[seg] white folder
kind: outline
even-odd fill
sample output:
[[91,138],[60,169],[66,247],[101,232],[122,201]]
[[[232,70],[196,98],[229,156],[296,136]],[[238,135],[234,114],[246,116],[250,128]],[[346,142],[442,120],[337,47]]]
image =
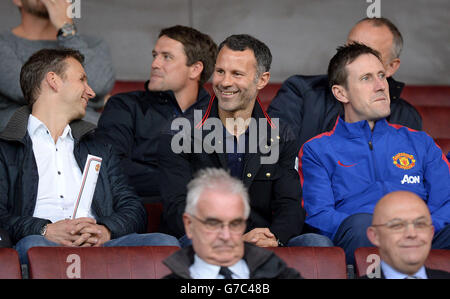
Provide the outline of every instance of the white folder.
[[92,201],[102,161],[103,158],[92,155],[88,155],[86,163],[84,169],[79,193],[74,207],[72,219],[83,217],[87,217],[91,208]]

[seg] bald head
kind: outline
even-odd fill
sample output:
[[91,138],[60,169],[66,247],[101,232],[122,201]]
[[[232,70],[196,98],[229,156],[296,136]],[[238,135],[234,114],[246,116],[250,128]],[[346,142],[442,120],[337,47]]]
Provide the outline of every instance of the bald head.
[[407,191],[396,191],[388,194],[379,200],[375,207],[373,217],[372,224],[377,224],[384,223],[391,220],[400,215],[413,215],[410,213],[419,214],[431,220],[431,217],[427,206],[423,200],[419,196],[414,193]]
[[358,42],[366,45],[377,51],[381,54],[382,61],[385,68],[387,77],[391,76],[396,72],[400,65],[400,61],[399,57],[403,44],[403,40],[400,33],[396,27],[387,19],[380,18],[378,19],[364,19],[358,22],[350,31],[347,38],[347,43]]
[[372,225],[367,230],[367,236],[372,243],[378,248],[382,260],[395,269],[403,274],[412,275],[418,271],[423,266],[431,248],[431,244],[434,233],[430,213],[427,206],[423,200],[415,194],[407,191],[396,191],[386,195],[379,201],[375,207],[373,216]]

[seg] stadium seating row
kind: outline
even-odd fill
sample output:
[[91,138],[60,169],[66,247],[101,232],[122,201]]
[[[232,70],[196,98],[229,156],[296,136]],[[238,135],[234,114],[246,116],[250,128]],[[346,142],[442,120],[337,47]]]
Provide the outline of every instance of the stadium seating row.
[[[162,262],[165,258],[176,251],[179,247],[163,246],[154,246],[152,247],[101,247],[81,248],[59,247],[35,247],[28,250],[29,266],[29,279],[68,279],[72,278],[95,279],[160,279],[171,272]],[[278,247],[267,249],[271,250],[286,262],[288,266],[297,269],[305,279],[347,279],[347,271],[344,251],[338,247]],[[0,279],[22,279],[21,269],[17,252],[10,248],[0,248]],[[372,271],[379,262],[377,248],[360,248],[355,251],[356,273],[358,277],[365,275],[367,270]],[[433,249],[430,253],[425,265],[430,268],[450,271],[450,250]]]
[[[403,90],[401,96],[416,108],[421,115],[423,120],[423,130],[433,137],[436,142],[441,148],[446,155],[450,150],[450,86],[424,86],[406,85]],[[267,108],[281,86],[281,83],[270,83],[259,93],[259,97],[264,107]],[[117,81],[112,91],[113,95],[118,93],[144,89],[144,82],[136,81]],[[205,88],[212,94],[212,88],[211,83],[206,83]]]

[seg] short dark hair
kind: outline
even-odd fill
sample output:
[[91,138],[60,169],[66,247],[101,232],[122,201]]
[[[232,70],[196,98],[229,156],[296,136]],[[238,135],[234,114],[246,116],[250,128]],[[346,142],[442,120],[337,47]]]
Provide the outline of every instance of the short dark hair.
[[199,84],[201,86],[209,80],[214,70],[215,61],[217,53],[217,45],[210,36],[199,31],[193,28],[180,25],[166,28],[161,30],[159,37],[166,36],[183,44],[184,51],[187,57],[187,66],[190,66],[199,61],[203,62],[203,70],[200,77]]
[[347,75],[346,66],[351,63],[360,56],[364,54],[371,54],[378,58],[382,62],[379,52],[363,44],[357,43],[351,43],[346,45],[338,47],[337,52],[329,62],[328,70],[328,74],[329,86],[331,87],[334,85],[341,85],[347,88]]
[[258,76],[265,72],[267,72],[270,70],[272,59],[272,55],[270,50],[267,45],[262,42],[254,37],[247,34],[241,34],[237,35],[232,35],[226,38],[219,46],[219,51],[225,46],[234,51],[243,51],[247,49],[252,50],[256,59],[257,65],[257,74]]
[[67,48],[60,48],[58,49],[42,49],[33,54],[25,63],[21,68],[20,81],[21,88],[25,99],[29,107],[32,107],[41,92],[41,84],[47,73],[54,72],[60,77],[65,78],[65,73],[67,66],[66,59],[73,58],[82,64],[84,61],[84,56],[79,51]]
[[399,30],[389,19],[382,17],[378,18],[374,17],[375,18],[370,18],[366,17],[366,18],[360,20],[357,24],[364,22],[370,22],[373,26],[377,27],[386,26],[392,34],[393,36],[393,43],[391,51],[391,59],[397,58],[400,56],[403,46],[403,39],[402,35]]

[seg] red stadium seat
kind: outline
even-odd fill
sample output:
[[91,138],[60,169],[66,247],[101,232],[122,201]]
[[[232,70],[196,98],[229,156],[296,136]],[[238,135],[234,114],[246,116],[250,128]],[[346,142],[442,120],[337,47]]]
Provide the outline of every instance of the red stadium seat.
[[450,138],[436,138],[435,141],[439,147],[440,147],[443,152],[445,156],[450,152]]
[[168,246],[152,246],[146,247],[143,246],[139,247],[91,247],[87,248],[57,247],[33,247],[28,251],[29,267],[29,278],[42,278],[46,279],[50,278],[63,279],[73,278],[92,279],[151,279],[160,278],[172,272],[161,262],[167,257],[180,248],[176,247]]
[[423,130],[427,133],[434,138],[443,138],[450,139],[450,107],[433,107],[417,106],[416,108],[422,117],[423,121]]
[[115,94],[127,92],[139,90],[143,90],[145,89],[144,87],[145,81],[116,81],[112,91],[111,92],[112,95],[116,95]]
[[11,248],[0,248],[0,279],[21,279],[22,277],[21,271],[21,267],[17,251]]
[[[446,155],[450,150],[450,86],[428,86],[406,85],[403,90],[401,96],[411,104],[417,108],[423,119],[423,128],[428,134],[434,138]],[[259,92],[259,97],[264,108],[266,109],[278,91],[281,85],[279,82],[270,83]],[[116,81],[112,94],[137,90],[144,90],[144,81]],[[205,88],[212,94],[213,90],[210,82],[205,84]]]
[[[411,104],[415,106],[434,107],[450,107],[450,86],[430,86],[406,85],[402,92],[401,97],[407,100]],[[117,80],[111,93],[113,94],[138,90],[144,90],[144,85],[145,81],[125,81]],[[262,102],[269,102],[273,99],[281,85],[281,82],[271,82],[262,90],[261,90],[259,95]],[[211,82],[207,82],[204,87],[212,94],[212,89]]]
[[[379,261],[379,257],[371,256],[372,255],[378,256],[379,252],[377,247],[362,247],[355,250],[355,257],[356,275],[357,277],[366,275],[368,267]],[[429,268],[450,272],[450,250],[438,249],[432,249],[426,261],[425,262],[425,266]]]
[[297,270],[304,278],[311,279],[347,279],[345,254],[342,248],[338,247],[268,247],[267,249],[272,251],[282,259],[285,261],[288,266]]
[[402,91],[401,97],[408,101],[411,104],[416,107],[418,106],[431,107],[450,107],[450,86],[424,86],[410,85],[406,85]]

